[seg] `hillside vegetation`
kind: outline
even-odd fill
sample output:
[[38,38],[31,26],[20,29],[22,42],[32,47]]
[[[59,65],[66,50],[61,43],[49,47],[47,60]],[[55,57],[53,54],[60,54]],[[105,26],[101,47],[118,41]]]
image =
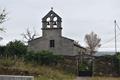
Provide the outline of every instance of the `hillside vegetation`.
[[51,66],[50,68],[50,66],[33,64],[29,63],[24,63],[24,62],[20,60],[16,60],[16,61],[9,58],[5,59],[0,59],[0,74],[5,75],[5,74],[8,75],[30,75],[35,76],[35,80],[51,80],[49,79],[54,80],[73,80],[74,76],[73,74],[69,74],[64,71],[64,70],[57,68]]
[[61,67],[59,63],[61,63],[62,60],[63,62],[63,57],[60,55],[53,55],[53,53],[48,51],[35,52],[31,51],[27,51],[27,46],[25,45],[20,41],[12,41],[14,42],[10,42],[5,46],[1,46],[0,49],[0,74],[5,75],[30,75],[35,77],[35,80],[73,80],[74,76],[75,75],[65,70]]
[[[25,45],[20,41],[11,41],[13,42],[9,42],[6,46],[0,46],[0,74],[3,75],[27,75],[34,76],[35,78],[35,80],[75,80],[76,76],[75,71],[76,73],[76,67],[75,63],[71,61],[72,57],[70,60],[64,59],[66,58],[61,55],[53,55],[53,53],[48,51],[42,51],[38,52],[30,51],[27,50],[27,46]],[[91,77],[93,78],[89,78],[89,80],[120,80],[120,78],[106,77]],[[117,55],[117,57],[120,61],[119,56],[119,55]],[[116,69],[119,73],[119,68],[117,68]]]

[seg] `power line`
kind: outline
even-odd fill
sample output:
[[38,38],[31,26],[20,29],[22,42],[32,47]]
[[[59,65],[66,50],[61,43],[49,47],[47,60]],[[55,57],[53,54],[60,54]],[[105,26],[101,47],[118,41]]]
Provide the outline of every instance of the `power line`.
[[[117,48],[117,44],[116,44],[118,36],[120,35],[120,33],[116,35],[116,25],[120,32],[120,28],[115,19],[115,21],[114,21],[115,25],[115,36],[112,38],[103,43],[102,45],[103,47],[106,43],[107,44],[112,41],[115,40],[115,49],[118,49]],[[115,51],[116,51],[117,50],[115,50]]]
[[[102,45],[104,45],[114,40],[116,38],[114,37],[104,42]],[[120,36],[120,32],[118,35],[117,33],[117,37]]]
[[116,21],[116,25],[120,32],[120,28],[118,24],[117,23]]

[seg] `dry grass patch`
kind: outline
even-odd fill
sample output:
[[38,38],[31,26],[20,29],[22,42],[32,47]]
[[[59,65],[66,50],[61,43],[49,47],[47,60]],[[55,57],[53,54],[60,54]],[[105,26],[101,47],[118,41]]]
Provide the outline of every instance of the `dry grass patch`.
[[93,77],[89,80],[120,80],[120,78],[116,77]]
[[[8,63],[10,63],[14,60],[9,60],[11,59],[7,60],[7,62],[4,60],[0,60],[0,64],[2,64],[1,67],[0,65],[0,70],[1,70],[3,71],[0,71],[0,74],[2,74],[7,75],[5,74],[10,75],[28,75],[35,76],[35,80],[73,80],[75,77],[75,75],[67,73],[63,70],[48,66],[39,65],[35,64],[37,65],[29,63],[25,63],[21,60],[18,60],[14,62],[14,65],[13,63],[11,67],[11,64]],[[4,71],[3,69],[4,67]],[[4,63],[4,66],[3,64]]]

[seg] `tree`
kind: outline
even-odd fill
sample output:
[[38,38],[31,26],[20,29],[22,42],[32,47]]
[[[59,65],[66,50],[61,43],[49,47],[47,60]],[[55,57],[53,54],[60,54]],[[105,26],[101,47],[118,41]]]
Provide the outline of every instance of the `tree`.
[[5,55],[6,46],[0,46],[0,57],[6,56]]
[[101,40],[96,33],[92,32],[90,34],[86,34],[85,37],[85,41],[87,45],[87,49],[91,56],[91,60],[90,58],[91,63],[91,67],[90,68],[92,72],[92,77],[94,74],[94,58],[95,60],[94,55],[97,50],[101,45],[100,42]]
[[15,57],[20,57],[24,56],[27,52],[27,47],[28,46],[24,45],[25,44],[20,41],[14,40],[16,41],[10,41],[6,46],[6,50],[5,54],[8,56],[10,56],[14,58]]
[[86,34],[85,37],[85,41],[87,45],[87,48],[90,53],[90,55],[96,54],[95,53],[100,46],[101,46],[100,42],[101,40],[98,36],[98,35],[93,32],[89,33],[91,34]]
[[[4,8],[1,12],[0,10],[0,24],[4,23],[6,20],[7,13],[6,12]],[[4,31],[4,29],[2,28],[0,28],[0,31]]]
[[30,31],[28,27],[26,30],[26,32],[21,34],[25,40],[26,39],[28,41],[30,41],[34,39],[35,39],[35,38],[37,35],[36,30],[34,28],[34,32]]
[[[1,12],[0,10],[0,24],[1,24],[6,21],[6,18],[7,14],[4,8]],[[0,25],[0,31],[4,31],[4,27],[3,29]],[[0,37],[0,41],[1,40],[4,38]]]

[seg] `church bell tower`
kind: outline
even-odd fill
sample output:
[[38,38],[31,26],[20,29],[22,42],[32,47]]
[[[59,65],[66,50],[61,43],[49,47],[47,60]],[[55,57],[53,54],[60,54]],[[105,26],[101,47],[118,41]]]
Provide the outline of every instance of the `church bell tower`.
[[57,15],[53,10],[53,9],[52,7],[48,14],[43,17],[42,20],[42,35],[43,37],[48,36],[51,34],[54,34],[56,36],[61,36],[62,27],[61,26],[62,18]]

